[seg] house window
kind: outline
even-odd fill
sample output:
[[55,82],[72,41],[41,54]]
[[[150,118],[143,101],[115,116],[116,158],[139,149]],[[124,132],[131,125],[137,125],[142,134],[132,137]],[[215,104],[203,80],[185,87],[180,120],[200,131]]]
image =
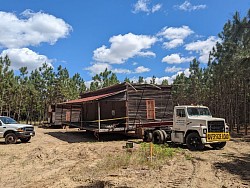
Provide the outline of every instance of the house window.
[[155,100],[146,100],[147,115],[147,119],[155,119]]

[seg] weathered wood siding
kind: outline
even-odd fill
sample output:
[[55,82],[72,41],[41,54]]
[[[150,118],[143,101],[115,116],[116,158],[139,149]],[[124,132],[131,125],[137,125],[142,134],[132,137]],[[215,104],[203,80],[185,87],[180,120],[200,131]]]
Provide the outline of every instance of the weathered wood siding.
[[[122,93],[109,97],[99,101],[100,102],[101,116],[101,120],[106,119],[118,118],[127,116],[126,115],[126,92],[122,92]],[[83,118],[82,116],[83,121],[93,121],[98,120],[98,102],[96,101],[92,102],[86,103],[83,104]],[[112,110],[114,110],[115,111],[115,115],[112,115]]]
[[72,122],[76,122],[80,121],[80,114],[81,112],[79,108],[65,109],[62,108],[62,107],[59,107],[55,108],[55,113],[52,114],[54,115],[53,120],[54,120],[53,124],[58,125],[62,125],[63,122],[66,122],[71,120]]
[[[159,121],[171,121],[172,119],[172,114],[173,108],[171,92],[171,87],[167,86],[159,86],[157,87],[149,85],[133,85],[134,88],[130,87],[128,87],[128,109],[129,123],[130,125],[136,123],[143,123]],[[155,102],[155,119],[147,119],[147,111],[146,100],[154,100]]]

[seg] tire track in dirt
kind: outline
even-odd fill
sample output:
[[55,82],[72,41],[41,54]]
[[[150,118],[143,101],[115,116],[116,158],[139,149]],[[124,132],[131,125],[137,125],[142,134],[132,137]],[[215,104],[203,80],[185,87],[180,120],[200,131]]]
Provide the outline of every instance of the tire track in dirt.
[[224,160],[219,161],[214,164],[214,168],[216,171],[216,176],[221,178],[222,179],[220,180],[224,182],[224,187],[241,187],[243,188],[250,187],[250,157],[249,152],[250,154],[249,145],[247,144],[242,142],[238,143],[236,142],[230,141],[226,147],[224,149],[220,155],[223,159]]

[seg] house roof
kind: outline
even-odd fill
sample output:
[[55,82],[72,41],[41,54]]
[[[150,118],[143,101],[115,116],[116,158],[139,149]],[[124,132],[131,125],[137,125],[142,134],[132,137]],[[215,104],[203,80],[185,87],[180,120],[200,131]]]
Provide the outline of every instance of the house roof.
[[72,100],[65,102],[59,104],[80,104],[85,102],[94,101],[102,100],[102,99],[110,97],[121,93],[126,91],[127,90],[123,90],[115,92],[114,92],[103,94],[98,95],[94,96],[87,97],[79,99]]

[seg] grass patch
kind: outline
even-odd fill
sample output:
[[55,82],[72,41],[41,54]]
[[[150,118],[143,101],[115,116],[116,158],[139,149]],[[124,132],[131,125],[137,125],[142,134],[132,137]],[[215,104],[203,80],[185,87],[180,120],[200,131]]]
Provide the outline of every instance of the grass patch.
[[189,154],[185,153],[184,155],[186,160],[192,160],[192,158],[191,154]]
[[120,153],[114,156],[115,155],[109,155],[98,164],[98,168],[101,168],[107,170],[112,170],[124,168],[124,169],[132,167],[135,168],[144,168],[144,167],[156,169],[167,163],[175,154],[180,152],[182,150],[179,148],[172,148],[167,145],[168,144],[160,145],[153,144],[152,155],[152,159],[150,153],[150,143],[141,143],[138,149],[126,149]]

